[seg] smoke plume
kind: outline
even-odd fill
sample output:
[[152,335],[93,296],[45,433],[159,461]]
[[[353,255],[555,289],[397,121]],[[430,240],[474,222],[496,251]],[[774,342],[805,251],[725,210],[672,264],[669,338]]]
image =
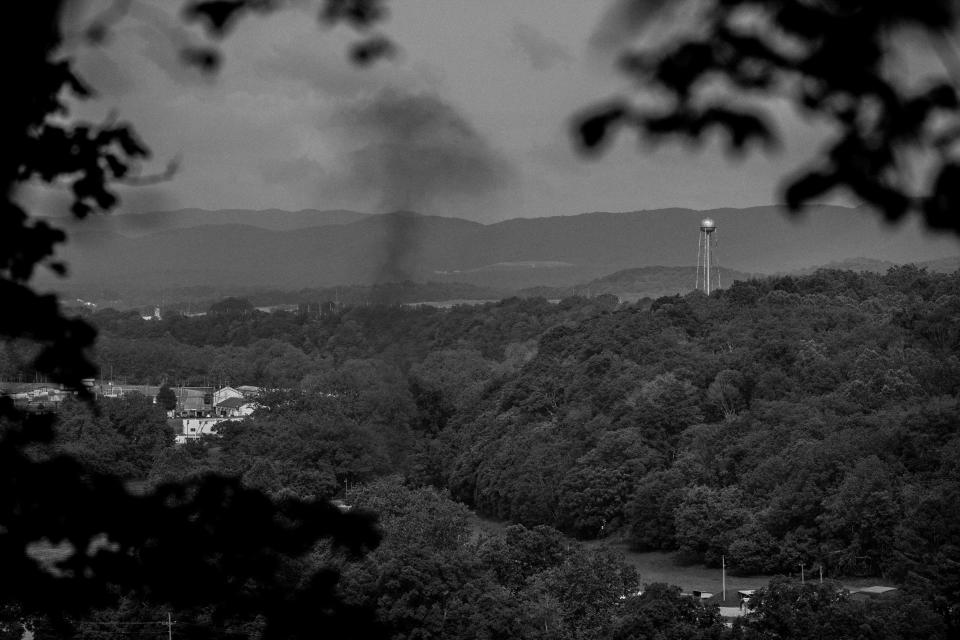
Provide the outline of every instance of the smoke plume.
[[[437,215],[449,214],[472,217],[497,207],[500,198],[515,184],[515,170],[487,141],[456,108],[434,94],[409,92],[395,88],[388,88],[344,104],[330,119],[325,130],[336,130],[343,148],[336,168],[332,168],[322,186],[324,191],[367,202],[381,211],[409,211]],[[414,257],[420,221],[409,215],[390,216],[391,231],[380,278],[393,280],[407,278],[415,268]]]
[[369,193],[372,188],[378,195],[378,207],[389,210],[414,209],[423,213],[443,213],[445,208],[461,209],[468,201],[477,206],[497,197],[513,180],[513,169],[455,108],[435,95],[408,93],[391,87],[348,103],[338,110],[331,120],[350,149],[343,158],[342,177],[338,186],[354,192]]

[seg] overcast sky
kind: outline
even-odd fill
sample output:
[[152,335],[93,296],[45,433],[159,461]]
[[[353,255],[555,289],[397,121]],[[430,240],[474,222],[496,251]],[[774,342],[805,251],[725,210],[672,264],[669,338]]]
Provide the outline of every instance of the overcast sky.
[[580,110],[627,89],[626,80],[613,71],[613,59],[590,46],[609,0],[405,0],[391,3],[390,19],[381,27],[401,48],[398,57],[361,70],[347,62],[347,45],[356,38],[348,29],[324,30],[309,11],[296,9],[244,20],[223,45],[226,63],[213,81],[179,64],[176,44],[162,24],[179,24],[161,12],[181,3],[140,1],[133,16],[118,24],[107,47],[79,50],[81,72],[101,94],[89,116],[102,116],[112,109],[134,124],[154,152],[159,170],[167,159],[181,157],[181,169],[172,181],[156,188],[125,191],[124,209],[220,208],[349,209],[374,212],[410,208],[426,213],[461,216],[484,222],[522,216],[564,215],[592,211],[619,211],[676,206],[698,208],[758,205],[775,201],[778,180],[817,148],[816,132],[794,118],[788,121],[785,152],[775,156],[757,155],[745,161],[732,161],[718,148],[709,144],[697,151],[671,144],[655,151],[640,148],[629,134],[598,161],[577,157],[569,138],[570,118]]

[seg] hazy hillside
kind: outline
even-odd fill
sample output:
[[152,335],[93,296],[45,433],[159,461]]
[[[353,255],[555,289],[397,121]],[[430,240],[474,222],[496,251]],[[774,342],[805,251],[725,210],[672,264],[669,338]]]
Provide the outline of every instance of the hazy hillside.
[[[549,299],[561,299],[573,296],[591,297],[608,294],[617,296],[621,302],[634,302],[642,298],[657,298],[665,296],[683,295],[694,290],[697,277],[696,267],[674,267],[652,266],[621,270],[611,274],[569,287],[559,287],[539,286],[522,289],[517,294],[527,297],[541,297]],[[758,274],[751,274],[729,269],[721,269],[718,284],[726,289],[736,281],[747,280],[762,276]]]
[[937,259],[924,262],[920,265],[932,272],[943,273],[951,273],[959,269],[960,269],[960,257],[956,256],[952,257]]
[[[94,226],[78,226],[64,252],[75,283],[118,287],[257,286],[289,289],[405,280],[455,282],[514,290],[536,286],[571,287],[618,271],[650,266],[692,267],[696,260],[698,220],[708,215],[718,221],[717,250],[721,268],[750,273],[783,273],[859,257],[899,263],[956,258],[960,245],[950,236],[930,236],[915,226],[888,227],[867,211],[821,205],[800,218],[789,217],[775,207],[697,211],[678,209],[513,220],[487,225],[455,218],[430,217],[404,213],[370,216],[348,212],[211,212],[172,212],[167,228],[133,237]],[[330,224],[283,229],[232,223],[183,226],[196,219],[226,221],[252,218],[278,227],[322,219]]]
[[[883,274],[892,267],[902,264],[886,260],[880,260],[860,257],[839,261],[791,272],[794,275],[809,275],[819,269],[832,269],[850,271],[861,273],[868,272]],[[917,266],[924,268],[933,273],[951,273],[960,268],[960,257],[954,257],[942,258],[931,260],[914,261]]]
[[293,230],[337,224],[347,224],[367,218],[369,214],[345,210],[313,210],[287,211],[275,209],[259,210],[239,210],[235,209],[209,210],[188,208],[177,210],[92,216],[80,222],[61,218],[46,218],[51,222],[65,227],[71,232],[88,233],[92,231],[117,233],[126,236],[141,236],[172,229],[180,229],[200,226],[240,224],[271,230]]
[[[607,293],[616,295],[625,301],[632,301],[644,297],[657,298],[663,296],[687,293],[694,290],[697,278],[696,267],[641,267],[634,269],[623,270],[595,280],[577,289],[589,295],[595,295]],[[728,287],[735,281],[752,279],[758,275],[727,269],[721,269],[719,277],[719,286]]]

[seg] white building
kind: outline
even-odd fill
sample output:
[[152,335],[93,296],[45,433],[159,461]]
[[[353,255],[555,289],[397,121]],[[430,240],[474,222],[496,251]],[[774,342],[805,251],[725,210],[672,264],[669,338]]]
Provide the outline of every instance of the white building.
[[220,423],[228,421],[230,418],[215,418],[204,417],[200,418],[187,418],[169,421],[174,428],[179,428],[180,432],[175,437],[176,444],[182,444],[190,440],[195,440],[205,435],[217,435],[217,427]]
[[229,398],[244,398],[244,393],[238,389],[228,386],[226,386],[214,392],[213,397],[213,405],[218,405]]
[[245,417],[251,415],[260,405],[242,397],[229,397],[220,402],[215,405],[215,414],[219,417],[232,417],[230,418]]

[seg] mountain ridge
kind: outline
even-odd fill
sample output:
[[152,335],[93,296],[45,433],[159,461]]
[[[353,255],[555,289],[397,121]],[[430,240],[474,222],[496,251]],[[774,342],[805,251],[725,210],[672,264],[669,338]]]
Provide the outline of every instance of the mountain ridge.
[[180,209],[91,216],[80,222],[64,217],[39,217],[38,219],[63,227],[70,231],[86,228],[109,230],[128,236],[138,236],[173,228],[191,228],[196,226],[213,225],[243,224],[271,230],[293,230],[314,226],[326,226],[356,222],[373,215],[344,209],[321,210],[317,209],[305,209],[290,211],[272,208],[266,209],[218,209],[214,210],[188,207]]
[[[152,229],[150,233],[130,236],[107,229],[77,226],[61,255],[69,262],[75,283],[115,286],[137,284],[147,287],[203,285],[217,286],[242,285],[293,288],[385,282],[401,280],[457,282],[513,290],[536,286],[569,287],[622,270],[649,266],[680,267],[695,265],[699,220],[708,216],[717,220],[717,253],[721,268],[748,273],[786,273],[858,257],[900,263],[956,258],[960,245],[951,237],[932,237],[915,225],[893,229],[881,223],[875,215],[855,208],[822,205],[812,208],[799,219],[788,216],[778,207],[722,208],[703,210],[675,208],[514,219],[486,224],[468,220],[403,212],[355,215],[347,220],[306,227],[271,229],[249,224],[226,223]],[[260,217],[275,215],[266,210]]]

